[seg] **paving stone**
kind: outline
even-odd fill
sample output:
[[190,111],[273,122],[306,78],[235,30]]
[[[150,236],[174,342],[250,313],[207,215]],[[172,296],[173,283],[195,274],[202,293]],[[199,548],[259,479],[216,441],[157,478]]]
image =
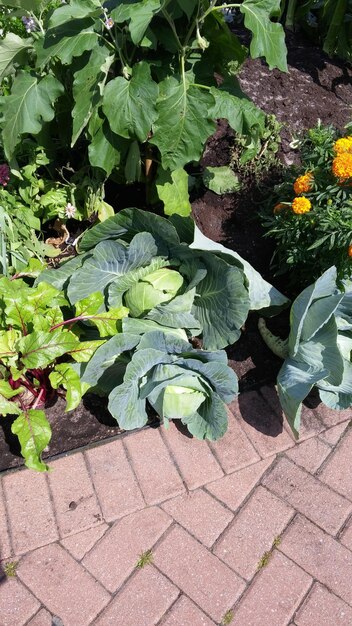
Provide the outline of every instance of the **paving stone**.
[[216,540],[233,518],[234,515],[208,494],[201,490],[197,490],[178,497],[163,504],[162,508],[176,520],[180,524],[206,546],[211,547]]
[[1,626],[22,626],[37,612],[40,607],[39,603],[28,590],[24,588],[22,584],[17,579],[7,579],[6,581],[0,583],[0,622]]
[[212,448],[226,473],[232,472],[247,466],[261,459],[241,427],[238,417],[237,419],[232,412],[228,411],[229,420],[228,423],[228,429],[226,433],[221,439],[216,442],[210,443],[210,447]]
[[[262,570],[240,602],[235,608],[234,616],[230,626],[286,626],[310,587],[312,580],[302,569],[279,553],[275,552],[267,566]],[[309,626],[324,626],[317,623]]]
[[31,552],[22,558],[17,570],[17,575],[46,607],[51,612],[60,618],[65,626],[88,626],[110,600],[110,596],[97,581],[62,548],[56,544],[52,544]]
[[192,602],[186,596],[181,596],[170,610],[165,620],[162,621],[161,626],[216,626],[216,624],[210,619]]
[[183,478],[187,485],[188,489],[195,489],[211,481],[223,476],[223,472],[219,464],[213,454],[207,442],[191,438],[182,433],[176,428],[175,424],[171,423],[169,429],[163,431],[163,438],[168,444],[173,456],[175,458]]
[[7,559],[11,554],[11,547],[7,524],[7,516],[6,512],[5,503],[1,480],[0,481],[0,563],[3,559]]
[[352,605],[352,553],[335,539],[323,531],[304,517],[297,516],[286,532],[279,547],[280,550],[333,592],[348,603]]
[[33,618],[28,624],[28,626],[54,626],[53,624],[52,617],[50,613],[44,609],[41,609]]
[[305,468],[308,472],[315,473],[317,470],[325,459],[331,452],[331,448],[317,437],[313,437],[303,442],[286,452],[286,455],[297,464]]
[[236,517],[234,521],[214,549],[214,553],[234,569],[242,576],[248,580],[255,574],[260,560],[264,553],[270,550],[275,538],[279,536],[288,524],[294,513],[293,509],[260,486],[255,491],[250,499]]
[[136,573],[128,582],[124,588],[114,599],[99,619],[95,622],[96,626],[115,626],[119,625],[128,626],[154,626],[169,608],[178,596],[179,590],[152,566],[145,566],[145,568]]
[[351,551],[352,549],[352,517],[341,535],[340,538],[340,542],[350,549]]
[[352,511],[352,504],[347,500],[335,493],[309,473],[306,472],[287,459],[282,458],[268,475],[264,478],[263,484],[277,495],[285,500],[308,518],[329,532],[335,535]]
[[148,429],[134,434],[125,438],[125,443],[145,499],[148,504],[152,505],[179,495],[185,491],[183,483],[164,443],[159,432],[154,429]]
[[61,537],[69,536],[96,525],[100,524],[102,520],[101,510],[94,491],[92,482],[89,476],[85,463],[84,458],[82,454],[74,454],[55,461],[51,464],[52,470],[48,476],[50,486],[53,497],[56,516]]
[[240,423],[254,446],[262,458],[268,457],[295,445],[290,436],[283,427],[282,423],[272,408],[267,404],[262,396],[257,391],[252,391],[241,394],[238,401],[238,406],[235,402],[230,404],[230,409],[236,414],[236,409],[242,418]]
[[152,548],[168,527],[172,523],[172,519],[163,511],[158,508],[153,507],[132,514],[115,523],[88,555],[83,559],[83,563],[92,574],[111,592],[116,591],[132,572],[135,568],[140,554]]
[[128,461],[122,442],[117,440],[107,444],[96,447],[86,452],[86,455],[91,472],[91,475],[102,510],[105,521],[110,522],[144,507],[144,502],[143,497]]
[[206,489],[224,503],[231,509],[235,511],[250,493],[262,476],[274,459],[270,458],[254,464],[207,485]]
[[176,585],[215,621],[220,621],[228,609],[232,607],[237,599],[244,589],[244,584],[237,575],[180,527],[176,526],[170,531],[162,542],[157,547],[154,554],[154,563]]
[[352,622],[352,608],[335,595],[331,593],[324,587],[319,584],[315,584],[304,603],[295,616],[295,622],[297,626],[311,626],[315,625],[330,626],[351,626]]
[[322,439],[330,445],[335,446],[348,426],[350,422],[346,421],[325,431],[320,434],[320,439]]
[[319,476],[319,478],[340,493],[352,500],[352,465],[351,461],[352,439],[352,429],[349,429],[346,433],[333,454],[328,460],[326,465],[323,469]]
[[45,475],[31,470],[22,470],[3,476],[3,488],[7,504],[8,520],[11,531],[13,548],[16,555],[24,554],[28,551],[57,540],[58,534],[52,505]]
[[327,428],[334,426],[343,422],[351,419],[351,409],[341,410],[343,411],[335,410],[331,409],[322,403],[321,402],[315,410],[315,413],[318,414],[321,420]]
[[93,547],[109,528],[109,526],[104,523],[90,529],[88,529],[77,534],[64,538],[61,543],[65,549],[69,551],[76,560],[81,560],[89,550],[91,550]]

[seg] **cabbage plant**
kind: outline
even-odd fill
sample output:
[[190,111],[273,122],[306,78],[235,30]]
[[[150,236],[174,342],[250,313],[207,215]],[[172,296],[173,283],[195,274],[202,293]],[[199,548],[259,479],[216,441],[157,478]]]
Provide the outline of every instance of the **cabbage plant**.
[[109,411],[116,419],[121,427],[128,430],[142,427],[148,420],[146,406],[147,400],[163,420],[164,426],[168,426],[169,420],[180,419],[187,427],[191,434],[200,439],[215,440],[223,436],[227,428],[227,413],[225,403],[232,401],[238,390],[237,377],[227,363],[226,351],[208,351],[196,349],[176,331],[162,332],[142,323],[139,327],[140,336],[136,335],[138,328],[130,319],[126,318],[123,324],[123,332],[110,339],[98,349],[88,363],[81,365],[81,381],[87,386],[91,386],[96,392],[109,395]]
[[276,338],[264,330],[263,337],[270,348],[280,348],[275,352],[285,359],[278,375],[277,386],[280,402],[284,412],[295,435],[299,435],[300,420],[302,403],[314,386],[318,389],[321,401],[331,408],[340,410],[352,407],[352,281],[345,281],[341,289],[336,286],[336,269],[333,265],[314,284],[308,287],[297,297],[292,306],[290,317],[290,333],[287,341],[278,343]]

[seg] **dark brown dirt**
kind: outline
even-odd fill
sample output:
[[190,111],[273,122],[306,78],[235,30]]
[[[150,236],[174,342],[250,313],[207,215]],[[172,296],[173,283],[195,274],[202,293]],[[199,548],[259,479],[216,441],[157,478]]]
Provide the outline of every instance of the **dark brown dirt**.
[[[259,60],[248,60],[241,73],[240,80],[242,87],[255,103],[269,113],[274,113],[283,124],[281,158],[286,165],[296,162],[297,156],[290,146],[291,139],[299,132],[315,125],[320,118],[323,123],[342,128],[351,120],[352,90],[352,71],[338,61],[332,60],[308,42],[288,35],[288,54],[289,72],[285,75],[277,70],[271,71]],[[236,250],[254,266],[268,280],[280,288],[280,284],[272,279],[270,270],[271,244],[263,236],[263,232],[256,218],[257,209],[260,205],[261,193],[277,178],[277,172],[270,172],[266,180],[246,180],[245,191],[220,197],[208,190],[193,203],[193,215],[199,226],[207,236]],[[110,415],[101,399],[90,395],[74,412],[64,413],[64,400],[58,399],[54,406],[47,409],[47,415],[53,430],[52,442],[44,457],[51,457],[66,451],[117,435],[122,432]],[[253,314],[248,319],[245,330],[240,340],[228,349],[229,361],[239,377],[241,391],[255,388],[274,381],[281,364],[280,360],[272,355],[260,339],[257,329],[257,316]],[[230,164],[234,136],[225,122],[220,120],[216,134],[209,140],[202,162],[202,166]],[[23,464],[17,441],[11,434],[11,419],[2,418],[4,437],[0,437],[0,471]],[[119,197],[117,206],[138,206],[138,201],[141,197],[140,189],[129,189],[127,198]],[[275,318],[276,329],[285,334],[285,314]],[[282,282],[281,290],[286,291]]]

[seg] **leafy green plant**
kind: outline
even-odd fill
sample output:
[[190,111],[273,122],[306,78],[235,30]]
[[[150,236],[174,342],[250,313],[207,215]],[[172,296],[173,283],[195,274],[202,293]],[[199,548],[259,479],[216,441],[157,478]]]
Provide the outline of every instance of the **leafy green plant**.
[[312,38],[323,46],[323,50],[331,56],[335,54],[350,61],[352,60],[352,4],[351,0],[281,0],[281,15],[286,27],[291,28],[297,25],[301,26]]
[[[86,232],[80,242],[81,254],[55,270],[45,270],[38,279],[64,290],[70,303],[76,307],[76,317],[64,323],[75,323],[81,313],[100,316],[109,315],[125,305],[129,306],[129,316],[122,320],[121,333],[111,332],[113,336],[96,350],[90,361],[76,369],[83,384],[98,393],[109,396],[109,410],[123,429],[142,427],[147,421],[146,401],[158,412],[167,427],[169,419],[180,418],[194,436],[200,438],[218,439],[227,429],[227,415],[224,403],[229,402],[237,392],[237,379],[227,364],[226,353],[220,349],[237,340],[250,308],[275,312],[287,305],[287,300],[235,253],[207,239],[195,228],[192,219],[175,216],[172,221],[137,209],[126,209]],[[191,337],[201,335],[204,350],[195,349],[190,342]]]
[[153,563],[153,555],[152,550],[149,549],[144,552],[140,554],[139,558],[136,564],[136,568],[141,569],[145,567],[147,565],[149,565]]
[[[295,435],[299,435],[300,420],[302,403],[314,386],[318,389],[320,398],[328,407],[339,410],[352,407],[352,281],[345,281],[340,290],[337,286],[336,281],[337,276],[335,267],[331,267],[312,285],[308,287],[297,297],[292,306],[290,316],[290,334],[285,346],[281,346],[281,355],[285,360],[277,379],[278,395],[284,412]],[[261,334],[269,347],[278,339],[266,331]]]
[[[47,1],[28,0],[22,12],[33,21],[31,36],[22,38],[11,32],[0,42],[0,75],[8,78],[6,93],[0,100],[2,137],[6,158],[13,163],[22,139],[31,135],[58,162],[64,153],[74,169],[77,163],[93,170],[102,181],[111,175],[117,180],[137,181],[144,177],[150,181],[150,164],[157,169],[156,179],[158,192],[168,214],[175,212],[189,213],[185,166],[200,159],[206,141],[215,129],[214,119],[225,117],[236,132],[259,135],[263,124],[263,114],[242,94],[235,76],[248,52],[231,33],[216,0],[193,0],[189,1],[151,0],[102,3],[98,0],[71,0],[53,11],[44,11]],[[253,57],[264,56],[270,66],[286,70],[286,51],[282,26],[271,20],[279,14],[279,0],[244,0],[236,5],[244,17],[245,25],[253,34],[249,52]],[[182,201],[177,205],[171,200],[176,192]],[[6,6],[15,5],[8,0]]]
[[301,143],[302,166],[298,169],[288,169],[286,181],[275,188],[274,196],[267,211],[262,216],[263,225],[267,230],[267,236],[274,240],[276,247],[273,260],[278,274],[293,270],[290,279],[300,286],[316,278],[332,264],[336,265],[339,279],[349,278],[352,274],[352,136],[339,137],[334,128],[318,126],[310,131]]
[[18,561],[7,561],[4,565],[4,572],[6,576],[6,577],[11,578],[16,577],[16,573],[18,565]]

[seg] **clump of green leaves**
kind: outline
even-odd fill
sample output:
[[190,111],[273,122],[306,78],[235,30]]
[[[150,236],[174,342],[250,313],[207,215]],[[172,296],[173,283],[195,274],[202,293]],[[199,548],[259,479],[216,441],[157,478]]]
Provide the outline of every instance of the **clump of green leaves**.
[[11,578],[15,577],[18,565],[18,561],[7,561],[4,565],[4,572],[6,576],[6,577]]
[[275,538],[271,547],[268,551],[264,552],[257,565],[257,570],[260,570],[267,566],[270,561],[271,558],[275,549],[275,548],[279,546],[281,542],[281,538],[279,536]]
[[229,626],[233,620],[234,616],[234,611],[231,609],[227,611],[224,616],[221,623],[222,626]]
[[282,129],[282,125],[274,115],[266,114],[263,122],[263,126],[260,133],[255,136],[254,132],[251,137],[240,135],[235,135],[231,163],[232,168],[241,176],[254,176],[256,180],[260,180],[273,166],[279,167],[279,161],[277,155],[281,142],[280,133]]
[[140,555],[136,564],[136,568],[141,569],[148,565],[152,564],[153,562],[153,554],[151,549],[144,551],[141,555]]
[[[324,127],[319,124],[316,128],[310,130],[300,143],[302,165],[298,168],[288,169],[285,181],[274,188],[274,192],[267,210],[261,217],[268,236],[274,240],[276,247],[273,258],[273,266],[278,274],[290,272],[290,280],[300,287],[315,278],[332,265],[337,266],[338,278],[342,280],[352,276],[352,139],[345,137],[343,141],[345,148],[341,147],[341,141],[336,130],[331,127]],[[299,203],[304,201],[304,211],[300,212]],[[341,166],[346,175],[338,176]],[[298,210],[295,206],[298,198]]]
[[[190,213],[185,166],[200,159],[207,139],[215,131],[215,118],[226,118],[235,132],[257,136],[262,126],[263,115],[241,92],[236,75],[248,52],[230,31],[218,2],[207,0],[176,1],[146,0],[142,2],[87,0],[70,0],[53,11],[44,11],[46,1],[28,0],[24,13],[35,22],[30,38],[9,32],[0,43],[0,76],[8,81],[0,103],[2,140],[7,160],[12,162],[24,137],[31,136],[49,153],[54,151],[56,160],[63,159],[94,170],[102,179],[111,176],[116,180],[132,182],[148,178],[149,162],[153,163],[157,189],[167,214],[178,212],[186,216]],[[283,28],[274,20],[279,14],[280,0],[267,0],[259,5],[257,0],[243,0],[239,7],[246,27],[252,34],[250,53],[252,57],[264,56],[270,66],[287,70]],[[174,201],[175,194],[180,199],[177,207]]]

